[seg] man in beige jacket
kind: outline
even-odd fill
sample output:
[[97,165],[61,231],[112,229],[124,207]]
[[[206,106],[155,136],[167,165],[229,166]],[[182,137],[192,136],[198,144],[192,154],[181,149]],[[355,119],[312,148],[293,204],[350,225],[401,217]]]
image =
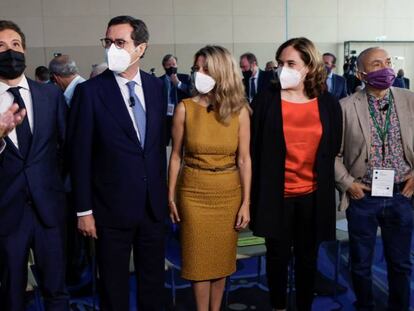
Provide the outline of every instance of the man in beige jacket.
[[377,228],[381,227],[385,258],[387,262],[389,290],[388,310],[409,310],[411,265],[410,258],[411,239],[413,226],[412,197],[414,190],[414,93],[404,89],[390,87],[395,79],[389,54],[381,48],[368,48],[358,56],[358,78],[366,83],[366,88],[341,101],[343,116],[343,135],[341,152],[337,157],[335,167],[335,178],[339,189],[342,193],[340,206],[342,210],[346,209],[350,241],[350,250],[353,284],[357,300],[356,305],[358,310],[375,310],[372,288],[372,277],[371,268],[373,260]]

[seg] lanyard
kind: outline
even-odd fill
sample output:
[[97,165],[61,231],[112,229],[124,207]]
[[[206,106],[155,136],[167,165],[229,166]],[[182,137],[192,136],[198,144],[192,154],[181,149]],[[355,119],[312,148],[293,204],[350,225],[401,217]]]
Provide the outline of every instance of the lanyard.
[[392,108],[393,101],[389,99],[389,106],[387,110],[384,127],[382,129],[375,117],[375,113],[373,105],[368,105],[370,115],[372,119],[374,126],[378,133],[382,142],[382,150],[383,162],[385,159],[385,144],[389,128],[390,122],[390,116]]

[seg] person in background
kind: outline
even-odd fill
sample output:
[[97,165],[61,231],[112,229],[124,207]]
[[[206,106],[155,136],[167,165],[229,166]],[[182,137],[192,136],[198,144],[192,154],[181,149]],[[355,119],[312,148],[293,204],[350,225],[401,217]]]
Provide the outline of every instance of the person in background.
[[243,76],[243,82],[245,87],[246,97],[250,104],[256,95],[268,86],[273,76],[273,73],[260,70],[258,66],[257,57],[252,53],[248,52],[240,55],[240,68],[242,72]]
[[283,43],[276,52],[278,67],[279,84],[273,84],[255,98],[252,104],[253,109],[251,150],[252,166],[251,228],[256,236],[265,237],[267,251],[266,256],[266,265],[271,305],[275,310],[286,310],[288,266],[292,247],[295,261],[296,308],[301,311],[310,311],[314,295],[314,287],[318,247],[321,241],[334,240],[336,219],[335,206],[334,162],[340,146],[341,136],[341,110],[337,99],[326,90],[326,70],[321,56],[312,42],[305,38],[294,38]]
[[93,78],[102,73],[106,70],[108,69],[108,64],[106,62],[102,62],[104,63],[96,64],[92,65],[92,70],[89,78]]
[[44,66],[38,66],[35,70],[35,81],[41,83],[46,83],[44,84],[51,83],[50,78],[50,74],[48,68]]
[[[64,234],[66,210],[65,193],[61,166],[66,130],[66,113],[67,107],[61,91],[53,84],[42,84],[26,78],[24,71],[26,67],[25,56],[26,52],[25,35],[13,21],[0,20],[0,27],[0,164],[0,284],[0,311],[25,311],[25,294],[27,279],[29,250],[33,249],[45,311],[69,311],[69,297],[65,285],[65,273]],[[12,128],[20,122],[19,127]]]
[[398,87],[408,89],[410,89],[410,83],[409,79],[404,76],[404,71],[403,69],[399,69],[397,73],[397,77],[396,77],[394,82],[393,85],[394,87]]
[[277,69],[277,64],[276,62],[272,60],[272,61],[267,62],[265,67],[265,71],[276,71]]
[[323,53],[323,60],[327,73],[327,77],[326,81],[329,92],[335,96],[338,100],[347,96],[347,85],[346,80],[343,76],[338,75],[333,72],[336,67],[336,56],[331,53]]
[[[352,281],[356,297],[356,310],[376,310],[373,296],[372,267],[378,227],[380,225],[385,259],[387,264],[389,294],[387,310],[409,311],[410,307],[411,251],[411,244],[413,227],[412,198],[414,190],[414,132],[413,128],[414,112],[414,93],[404,89],[392,87],[395,77],[389,53],[382,48],[374,47],[365,50],[358,56],[357,63],[358,68],[357,75],[366,84],[364,89],[341,101],[343,116],[343,134],[341,150],[336,160],[335,171],[337,185],[342,193],[340,206],[342,210],[346,209],[348,226]],[[376,181],[380,182],[383,186],[377,185]],[[389,177],[384,179],[384,175]]]
[[172,121],[176,105],[184,99],[190,97],[191,83],[190,76],[182,73],[178,73],[177,59],[173,54],[168,54],[163,57],[162,61],[162,65],[165,71],[165,74],[159,77],[162,81],[164,86],[164,95],[166,99],[167,115],[167,125],[166,144],[168,145],[171,139],[171,131]]
[[55,57],[50,61],[49,66],[50,75],[51,75],[55,83],[64,91],[64,95],[67,105],[70,107],[75,88],[80,83],[84,82],[86,80],[79,75],[79,71],[75,61],[71,59],[68,55],[61,55]]
[[206,46],[195,54],[194,63],[195,96],[183,101],[177,106],[173,122],[173,145],[169,168],[169,204],[171,221],[180,223],[182,254],[182,277],[191,281],[198,311],[221,311],[221,303],[225,285],[226,277],[236,271],[236,255],[238,231],[246,227],[250,220],[249,211],[251,175],[251,164],[249,152],[250,130],[250,109],[245,98],[242,81],[236,62],[228,50],[219,46]]

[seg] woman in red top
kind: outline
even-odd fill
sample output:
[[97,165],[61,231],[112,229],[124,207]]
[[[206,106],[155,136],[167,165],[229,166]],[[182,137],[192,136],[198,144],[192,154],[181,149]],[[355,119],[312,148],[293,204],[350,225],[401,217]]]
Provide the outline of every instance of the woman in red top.
[[252,220],[251,227],[256,235],[265,237],[267,250],[267,274],[272,307],[277,310],[286,310],[287,268],[293,246],[295,259],[296,299],[297,310],[311,310],[313,298],[313,287],[316,268],[318,246],[321,241],[335,239],[334,159],[339,150],[341,138],[341,111],[338,101],[326,91],[326,73],[321,56],[312,42],[305,38],[295,38],[286,42],[279,47],[276,54],[279,82],[257,96],[252,104],[254,111],[252,119],[252,157],[253,175],[251,213]]

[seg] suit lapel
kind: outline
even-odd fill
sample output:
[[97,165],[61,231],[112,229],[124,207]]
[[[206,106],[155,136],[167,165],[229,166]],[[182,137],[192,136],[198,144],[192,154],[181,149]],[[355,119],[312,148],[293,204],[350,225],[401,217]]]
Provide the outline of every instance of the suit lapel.
[[154,101],[154,96],[155,92],[153,89],[153,85],[145,73],[141,71],[141,79],[145,102],[146,112],[146,130],[145,147],[144,149],[148,150],[152,143],[157,131],[155,127],[157,111],[156,110],[156,104]]
[[32,142],[30,147],[28,155],[28,159],[30,159],[34,152],[36,147],[39,143],[39,140],[43,137],[47,137],[44,132],[45,125],[49,122],[50,115],[48,112],[50,105],[48,98],[37,85],[28,79],[32,102],[33,120],[33,126],[32,130],[33,136]]
[[359,93],[355,100],[354,105],[357,113],[357,117],[362,130],[362,132],[364,136],[366,144],[368,150],[370,149],[371,141],[370,125],[369,120],[370,118],[368,108],[368,104],[367,95],[366,91],[364,91]]
[[142,148],[140,144],[132,121],[124,101],[121,91],[115,78],[113,73],[109,69],[102,74],[102,88],[104,95],[102,102],[109,111],[111,116],[116,120],[118,124],[132,141],[142,150]]
[[[411,115],[408,108],[409,103],[406,97],[396,88],[391,87],[391,90],[394,100],[395,107],[400,125],[400,129],[401,137],[405,155],[410,155],[411,153],[407,148],[407,146],[411,145],[410,139],[410,132],[412,125],[410,123],[410,119]],[[414,161],[412,158],[411,161]]]
[[20,152],[13,142],[12,141],[7,135],[5,138],[4,136],[5,142],[6,140],[7,147],[9,147],[12,151],[16,155],[20,158],[23,159],[23,158]]

